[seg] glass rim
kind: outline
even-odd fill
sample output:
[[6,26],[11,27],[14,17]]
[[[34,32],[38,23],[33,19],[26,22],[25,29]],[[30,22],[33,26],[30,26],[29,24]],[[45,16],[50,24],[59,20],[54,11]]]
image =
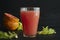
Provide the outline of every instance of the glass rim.
[[20,7],[21,11],[27,11],[28,9],[31,10],[31,9],[36,11],[40,10],[40,7],[21,7],[21,9]]

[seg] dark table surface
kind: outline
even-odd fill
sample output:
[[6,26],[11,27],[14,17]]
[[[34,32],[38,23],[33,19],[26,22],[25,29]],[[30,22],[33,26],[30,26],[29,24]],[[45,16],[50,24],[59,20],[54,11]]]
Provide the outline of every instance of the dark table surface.
[[60,40],[60,31],[59,33],[60,29],[56,30],[57,33],[56,34],[48,35],[41,35],[37,34],[37,36],[33,38],[25,37],[23,37],[23,32],[21,31],[17,31],[18,37],[17,39],[16,38],[10,39],[0,39],[1,40],[56,40]]
[[[7,39],[8,40],[60,40],[60,32],[59,34],[57,33],[58,34],[48,35],[37,35],[35,38],[23,37],[22,33],[20,32],[18,36],[20,36],[16,39],[15,38],[11,39]],[[2,40],[4,40],[3,38]],[[6,40],[6,39],[5,39],[5,40]]]
[[41,35],[37,34],[37,36],[35,38],[23,37],[23,35],[22,31],[20,31],[18,32],[19,38],[17,39],[11,39],[14,40],[60,40],[60,32],[59,31],[60,29],[56,30],[57,33],[52,35]]
[[34,38],[28,38],[30,37],[27,38],[22,36],[22,34],[21,34],[19,39],[24,40],[59,40],[60,38],[59,39],[59,34],[47,35],[40,35],[36,34],[38,35]]
[[16,31],[18,35],[18,38],[8,39],[0,39],[1,40],[59,40],[60,38],[60,30],[59,32],[60,29],[58,28],[54,29],[56,30],[56,34],[48,35],[41,35],[37,34],[37,36],[33,38],[25,37],[23,37],[23,32],[21,31]]

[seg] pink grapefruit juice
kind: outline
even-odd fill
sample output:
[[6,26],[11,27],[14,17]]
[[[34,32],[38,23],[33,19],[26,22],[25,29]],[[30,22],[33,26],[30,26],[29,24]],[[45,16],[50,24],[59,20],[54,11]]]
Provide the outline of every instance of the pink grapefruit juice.
[[21,16],[23,27],[23,32],[24,34],[29,36],[36,35],[38,27],[39,16],[39,12],[29,11],[21,11]]

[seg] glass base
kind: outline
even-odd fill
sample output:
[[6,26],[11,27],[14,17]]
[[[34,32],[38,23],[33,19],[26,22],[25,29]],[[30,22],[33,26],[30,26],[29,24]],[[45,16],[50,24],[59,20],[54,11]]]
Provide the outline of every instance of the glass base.
[[23,37],[28,37],[33,38],[31,37],[36,37],[36,35],[27,35],[23,34]]

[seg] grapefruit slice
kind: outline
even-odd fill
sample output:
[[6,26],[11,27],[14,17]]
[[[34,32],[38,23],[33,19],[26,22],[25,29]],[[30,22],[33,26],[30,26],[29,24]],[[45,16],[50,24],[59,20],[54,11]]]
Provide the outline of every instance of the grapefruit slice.
[[4,24],[7,29],[12,30],[16,30],[18,28],[19,24],[19,19],[16,17],[8,13],[4,13]]

